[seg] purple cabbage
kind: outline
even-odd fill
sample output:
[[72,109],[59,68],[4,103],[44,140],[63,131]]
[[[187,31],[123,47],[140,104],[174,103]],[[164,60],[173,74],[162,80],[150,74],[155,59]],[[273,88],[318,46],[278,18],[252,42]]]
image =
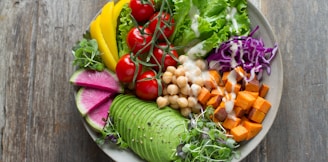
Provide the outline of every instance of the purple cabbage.
[[277,54],[278,46],[276,43],[273,48],[269,48],[265,47],[263,40],[259,39],[253,38],[254,33],[259,29],[258,25],[248,36],[235,36],[227,41],[222,43],[219,47],[213,50],[206,59],[208,63],[208,67],[211,69],[216,69],[222,73],[226,71],[232,71],[235,67],[240,66],[244,69],[247,73],[256,74],[258,79],[261,79],[263,70],[267,70],[266,71],[269,76],[271,72],[270,64],[273,59]]

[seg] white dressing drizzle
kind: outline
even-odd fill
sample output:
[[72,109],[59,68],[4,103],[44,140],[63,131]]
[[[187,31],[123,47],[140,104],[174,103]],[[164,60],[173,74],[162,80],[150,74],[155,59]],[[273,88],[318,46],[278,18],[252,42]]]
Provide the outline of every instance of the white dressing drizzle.
[[205,55],[207,53],[204,49],[203,51],[203,45],[204,41],[202,42],[201,42],[197,44],[188,50],[187,53],[188,56],[194,59],[194,57],[196,54]]
[[228,13],[226,17],[227,22],[228,21],[232,21],[233,28],[232,29],[230,26],[230,31],[231,33],[234,27],[234,30],[235,28],[237,34],[239,34],[239,30],[237,29],[239,29],[238,24],[236,19],[234,18],[236,13],[237,13],[237,9],[234,7],[230,8],[229,6],[228,11]]

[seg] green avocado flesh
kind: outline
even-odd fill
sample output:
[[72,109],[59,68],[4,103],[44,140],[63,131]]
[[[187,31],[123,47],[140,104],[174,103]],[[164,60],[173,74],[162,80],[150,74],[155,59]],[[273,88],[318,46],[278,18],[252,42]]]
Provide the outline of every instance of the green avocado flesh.
[[116,96],[110,108],[110,115],[114,123],[114,127],[120,134],[123,140],[128,144],[131,149],[143,159],[148,161],[165,162],[171,161],[175,159],[176,148],[180,143],[180,136],[187,131],[187,124],[188,120],[182,116],[181,116],[179,112],[168,107],[161,109],[157,107],[156,103],[143,101],[131,95],[121,95]]

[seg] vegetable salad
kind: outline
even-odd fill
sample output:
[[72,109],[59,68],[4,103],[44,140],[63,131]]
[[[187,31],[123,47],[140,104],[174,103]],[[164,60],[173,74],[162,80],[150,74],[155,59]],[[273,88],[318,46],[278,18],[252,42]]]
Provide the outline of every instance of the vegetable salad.
[[[113,98],[113,103],[110,107],[106,124],[101,132],[102,136],[99,140],[103,143],[109,141],[117,144],[124,148],[129,147],[144,160],[151,161],[229,161],[238,155],[237,149],[240,142],[250,140],[262,130],[262,123],[272,104],[264,98],[271,87],[261,82],[263,70],[270,74],[270,64],[277,52],[277,45],[271,48],[265,46],[263,40],[253,37],[259,26],[251,32],[246,0],[121,0],[115,3],[111,1],[105,4],[101,12],[91,23],[90,28],[79,43],[72,49],[75,57],[74,64],[82,68],[100,71],[106,68],[114,72],[119,82],[124,87],[124,92]],[[161,112],[175,117],[170,119],[164,116]],[[172,131],[174,124],[179,127]]]

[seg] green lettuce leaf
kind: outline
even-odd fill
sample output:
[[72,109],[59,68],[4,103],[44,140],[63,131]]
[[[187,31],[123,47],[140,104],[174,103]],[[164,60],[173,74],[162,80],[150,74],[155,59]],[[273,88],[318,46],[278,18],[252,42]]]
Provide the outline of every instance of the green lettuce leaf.
[[127,45],[126,39],[128,32],[132,29],[134,25],[131,15],[131,10],[127,3],[122,9],[119,17],[118,20],[117,34],[116,35],[117,41],[118,53],[119,57],[121,57],[126,54],[130,52],[130,50],[128,46]]
[[[196,57],[206,57],[207,53],[224,41],[228,40],[231,36],[240,35],[247,35],[250,31],[250,22],[247,11],[247,0],[201,0],[203,1],[195,0],[172,0],[174,4],[174,8],[175,30],[170,39],[173,44],[180,47],[179,54],[186,54],[193,55]],[[196,49],[199,49],[198,53]]]

